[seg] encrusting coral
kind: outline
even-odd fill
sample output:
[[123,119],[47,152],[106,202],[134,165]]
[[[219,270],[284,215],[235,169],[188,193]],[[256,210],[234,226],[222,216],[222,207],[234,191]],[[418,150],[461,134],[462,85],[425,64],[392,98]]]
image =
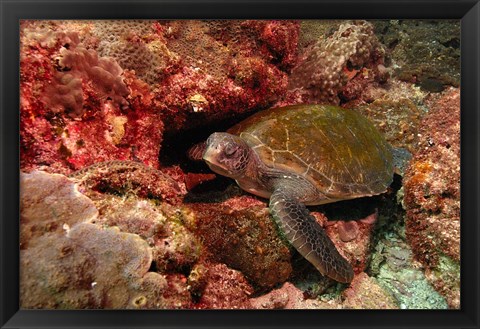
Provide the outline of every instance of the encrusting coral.
[[445,91],[435,100],[431,101],[430,112],[425,116],[420,129],[420,138],[418,151],[414,156],[406,173],[404,185],[404,204],[407,212],[406,225],[406,233],[412,247],[415,257],[427,267],[427,276],[437,290],[446,297],[450,306],[458,308],[460,301],[460,180],[460,94],[459,89],[452,88]]
[[362,67],[378,68],[379,64],[383,66],[385,50],[375,35],[373,25],[365,21],[354,21],[341,24],[333,34],[327,38],[318,40],[316,44],[309,48],[300,60],[298,65],[293,70],[289,82],[289,89],[299,91],[303,102],[318,102],[339,103],[338,95],[348,80],[352,79]]
[[71,174],[70,177],[79,183],[80,188],[105,192],[113,192],[122,193],[126,192],[133,193],[142,197],[156,198],[160,200],[175,204],[180,202],[181,196],[186,193],[185,188],[171,177],[159,170],[147,166],[142,163],[131,161],[108,161],[106,162],[100,162],[82,169]]

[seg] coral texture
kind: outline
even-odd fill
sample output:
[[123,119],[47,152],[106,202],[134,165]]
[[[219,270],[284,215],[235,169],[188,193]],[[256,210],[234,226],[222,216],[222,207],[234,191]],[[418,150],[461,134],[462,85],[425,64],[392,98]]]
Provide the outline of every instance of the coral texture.
[[[122,74],[123,70],[112,58],[99,57],[96,51],[92,49],[87,49],[81,46],[75,47],[71,44],[68,49],[64,47],[60,49],[58,57],[55,59],[57,63],[57,72],[54,76],[53,83],[46,88],[44,97],[46,105],[53,113],[65,112],[72,117],[77,118],[82,117],[88,107],[84,107],[84,103],[91,104],[95,100],[110,99],[121,108],[129,106],[125,98],[129,94],[129,90],[123,81]],[[88,90],[94,94],[88,96],[93,98],[85,102],[83,84],[88,85]]]
[[196,215],[195,230],[199,237],[203,240],[204,244],[212,254],[213,259],[224,263],[231,268],[240,270],[243,274],[259,288],[271,288],[276,284],[284,282],[289,276],[292,270],[290,262],[290,252],[286,243],[281,240],[265,206],[250,205],[247,200],[247,204],[240,198],[228,202],[234,206],[227,204],[207,204],[197,203],[190,206]]
[[65,176],[57,174],[50,174],[40,171],[36,171],[29,173],[20,173],[20,248],[25,249],[29,247],[35,242],[36,238],[45,234],[56,233],[63,233],[66,228],[70,227],[79,222],[93,220],[98,216],[98,211],[94,204],[91,200],[80,193],[76,185]]
[[[460,279],[459,273],[460,251],[460,105],[460,94],[458,89],[451,89],[444,92],[437,101],[432,101],[429,114],[424,117],[420,131],[421,137],[418,149],[405,176],[404,188],[405,192],[404,202],[407,213],[406,226],[406,232],[416,258],[425,265],[429,274],[427,276],[438,291],[446,297],[451,307],[459,307]],[[448,271],[442,271],[446,262],[456,264]]]
[[373,25],[365,21],[356,21],[341,24],[335,32],[325,40],[321,39],[305,53],[297,66],[293,69],[289,84],[289,89],[300,89],[303,102],[318,102],[339,103],[338,95],[345,85],[357,73],[351,71],[364,67],[374,67],[383,63],[385,51],[375,35]]
[[442,20],[438,21],[426,20],[397,20],[393,21],[380,21],[374,22],[376,29],[382,31],[380,39],[391,51],[391,58],[395,68],[395,75],[402,80],[416,83],[424,90],[432,92],[439,92],[449,85],[458,87],[460,82],[460,21]]
[[146,198],[154,198],[171,203],[176,203],[180,202],[181,196],[185,194],[185,188],[178,183],[171,177],[159,170],[147,166],[141,163],[132,161],[109,161],[105,162],[100,162],[77,171],[69,176],[78,182],[80,187],[84,189],[95,190],[105,192],[114,192],[122,194],[126,192],[133,193]]

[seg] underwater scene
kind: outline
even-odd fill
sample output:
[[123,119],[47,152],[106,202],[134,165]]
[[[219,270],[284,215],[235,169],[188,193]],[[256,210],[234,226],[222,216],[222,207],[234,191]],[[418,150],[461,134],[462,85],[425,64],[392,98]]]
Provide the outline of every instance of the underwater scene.
[[20,307],[24,309],[460,309],[460,20],[21,20],[20,33]]

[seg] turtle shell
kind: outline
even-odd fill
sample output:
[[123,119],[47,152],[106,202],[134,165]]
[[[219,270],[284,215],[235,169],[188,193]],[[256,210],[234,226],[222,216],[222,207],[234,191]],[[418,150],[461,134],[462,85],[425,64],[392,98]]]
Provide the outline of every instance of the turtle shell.
[[391,183],[394,169],[391,147],[380,133],[369,120],[354,110],[328,105],[296,105],[269,109],[255,114],[231,128],[228,132],[242,137],[268,167],[296,173],[305,177],[330,199],[347,199],[378,194],[384,192]]

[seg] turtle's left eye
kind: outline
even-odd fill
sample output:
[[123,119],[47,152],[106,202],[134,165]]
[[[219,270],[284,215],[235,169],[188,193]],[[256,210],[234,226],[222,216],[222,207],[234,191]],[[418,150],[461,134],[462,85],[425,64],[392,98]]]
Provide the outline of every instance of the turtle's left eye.
[[238,148],[234,144],[228,143],[225,147],[224,151],[227,156],[231,156],[232,155],[236,152]]

